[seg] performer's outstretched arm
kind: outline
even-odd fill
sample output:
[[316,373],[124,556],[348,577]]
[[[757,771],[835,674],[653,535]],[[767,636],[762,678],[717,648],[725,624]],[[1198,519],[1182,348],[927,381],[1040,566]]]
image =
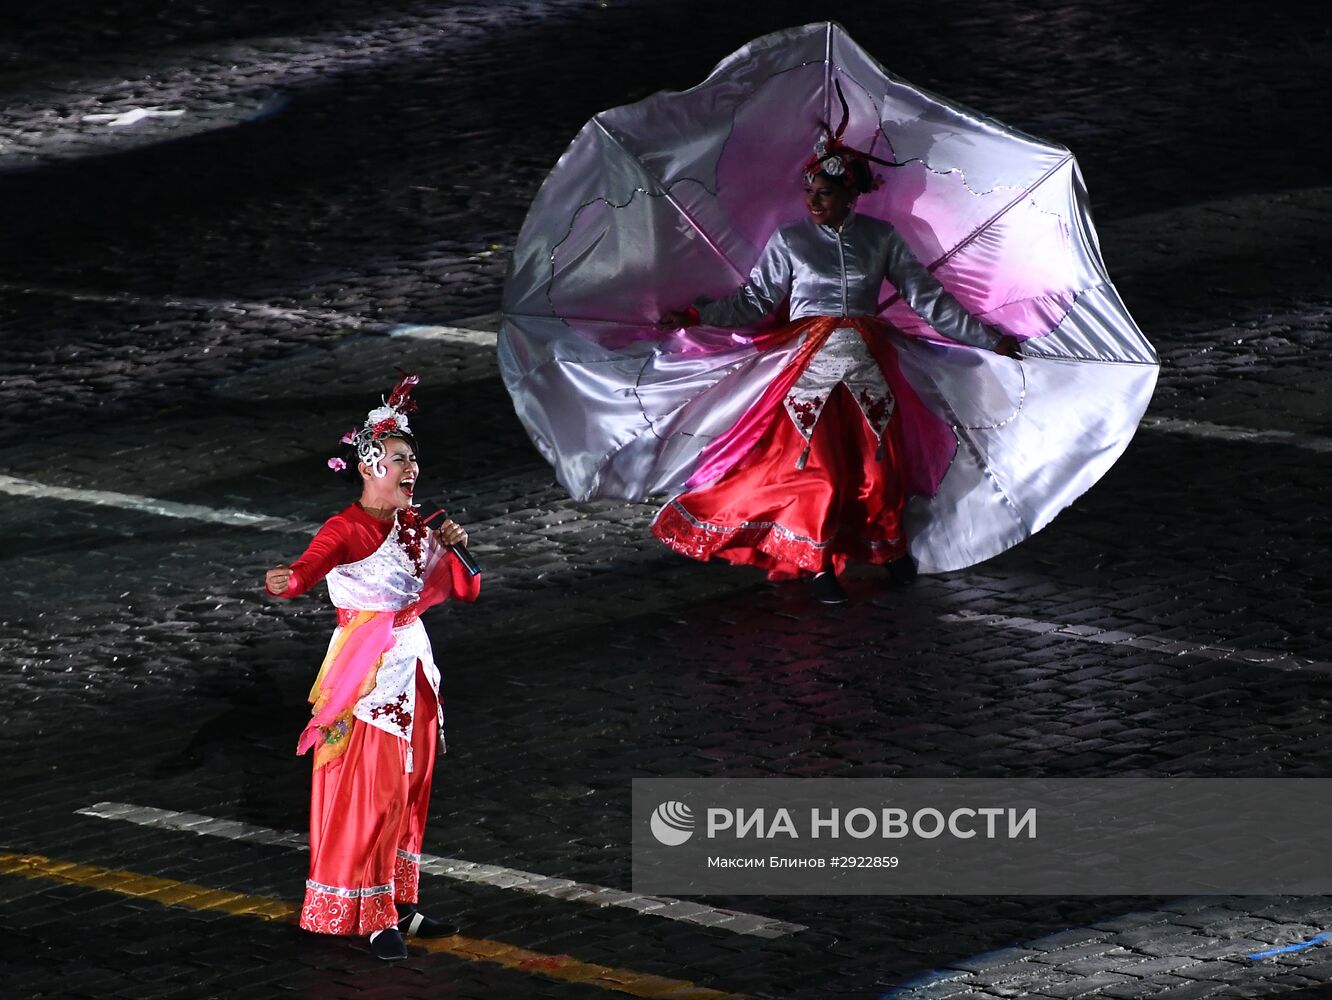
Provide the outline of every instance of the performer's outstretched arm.
[[773,233],[752,270],[748,280],[729,296],[680,311],[668,312],[661,317],[661,324],[673,327],[702,324],[721,327],[739,327],[754,324],[773,311],[789,295],[792,277],[791,255],[779,229]]
[[890,238],[885,275],[916,313],[938,332],[957,342],[994,351],[1012,357],[1016,356],[1016,339],[982,323],[969,313],[916,257],[900,233],[893,229]]
[[272,595],[289,599],[305,593],[326,576],[333,567],[345,561],[346,527],[341,518],[335,517],[326,522],[312,540],[306,550],[293,566],[281,564],[267,571],[265,582],[267,592]]

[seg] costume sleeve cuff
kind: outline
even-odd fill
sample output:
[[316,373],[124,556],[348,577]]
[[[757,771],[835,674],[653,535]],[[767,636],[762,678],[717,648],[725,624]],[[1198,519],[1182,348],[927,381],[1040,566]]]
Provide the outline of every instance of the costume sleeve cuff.
[[298,596],[298,577],[294,571],[288,581],[285,591],[280,593],[272,591],[265,583],[265,592],[270,596],[287,599]]

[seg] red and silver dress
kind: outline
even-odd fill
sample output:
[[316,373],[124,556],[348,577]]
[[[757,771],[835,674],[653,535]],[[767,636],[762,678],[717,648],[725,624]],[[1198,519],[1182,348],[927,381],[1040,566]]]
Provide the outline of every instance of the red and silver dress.
[[933,495],[957,445],[950,428],[924,406],[901,374],[890,326],[875,317],[885,278],[933,329],[955,341],[986,349],[995,347],[1000,335],[973,318],[918,261],[892,225],[852,211],[838,230],[806,219],[777,228],[746,281],[732,296],[699,307],[697,320],[714,328],[751,326],[789,299],[791,322],[755,339],[761,350],[803,339],[801,348],[772,381],[763,398],[705,450],[687,490],[668,501],[653,523],[653,533],[674,550],[698,559],[716,558],[763,567],[774,580],[833,567],[840,572],[848,559],[883,564],[908,554],[902,512],[910,495]]
[[419,614],[448,597],[473,602],[479,594],[480,577],[471,577],[410,509],[397,511],[391,521],[376,520],[355,503],[325,522],[293,569],[285,598],[293,598],[325,579],[339,619],[322,666],[310,693],[312,716],[298,743],[298,754],[314,749],[310,839],[311,861],[299,926],[320,933],[363,936],[397,924],[396,903],[416,903],[421,850],[436,752],[442,748],[439,672]]

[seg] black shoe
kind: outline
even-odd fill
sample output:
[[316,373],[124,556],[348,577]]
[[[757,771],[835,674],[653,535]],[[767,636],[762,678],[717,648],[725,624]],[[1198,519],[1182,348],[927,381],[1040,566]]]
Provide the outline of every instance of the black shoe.
[[397,908],[401,916],[396,929],[404,935],[425,938],[439,938],[452,936],[459,933],[459,928],[454,925],[428,917],[412,906],[398,904]]
[[397,927],[391,927],[374,933],[370,936],[369,947],[372,954],[380,960],[391,961],[406,959],[408,955],[408,950],[402,936]]
[[905,555],[899,559],[885,565],[892,585],[896,587],[903,587],[908,586],[916,580],[918,573],[916,561],[909,555]]
[[810,593],[817,602],[825,604],[834,605],[846,603],[847,595],[837,580],[836,574],[831,571],[823,571],[814,576],[810,585]]

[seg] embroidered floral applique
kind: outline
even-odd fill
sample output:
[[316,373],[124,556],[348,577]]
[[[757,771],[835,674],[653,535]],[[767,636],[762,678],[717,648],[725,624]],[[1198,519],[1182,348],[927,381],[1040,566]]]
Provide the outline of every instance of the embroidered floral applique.
[[423,546],[430,529],[425,524],[416,508],[410,507],[399,510],[397,534],[398,542],[412,564],[414,575],[420,579],[424,573],[424,557]]
[[899,558],[907,553],[906,538],[896,522],[869,523],[844,529],[834,538],[815,539],[801,534],[775,521],[744,522],[738,525],[718,524],[696,519],[678,499],[667,504],[658,515],[652,529],[654,534],[674,550],[695,559],[706,561],[729,547],[745,547],[758,549],[780,563],[814,573],[825,567],[829,548],[860,561],[881,565]]
[[300,925],[303,929],[323,934],[363,936],[395,925],[397,918],[393,902],[393,887],[347,888],[321,885],[307,880],[306,893],[300,916]]
[[861,409],[869,423],[876,429],[880,429],[886,426],[891,417],[894,401],[892,397],[887,395],[872,394],[866,389],[861,389],[857,398]]
[[336,717],[327,727],[320,727],[321,740],[314,746],[314,767],[318,769],[341,758],[351,744],[348,738],[352,730],[353,720],[352,710],[350,708]]
[[803,434],[807,437],[811,434],[817,422],[825,401],[822,396],[815,396],[802,399],[793,394],[786,398],[786,406],[792,417]]
[[324,740],[326,744],[337,744],[347,737],[350,730],[350,720],[346,717],[339,717],[332,725],[323,730]]
[[405,733],[411,733],[413,720],[412,714],[407,708],[407,694],[405,692],[399,694],[395,700],[377,706],[370,711],[371,718],[375,720],[386,718],[396,727]]

